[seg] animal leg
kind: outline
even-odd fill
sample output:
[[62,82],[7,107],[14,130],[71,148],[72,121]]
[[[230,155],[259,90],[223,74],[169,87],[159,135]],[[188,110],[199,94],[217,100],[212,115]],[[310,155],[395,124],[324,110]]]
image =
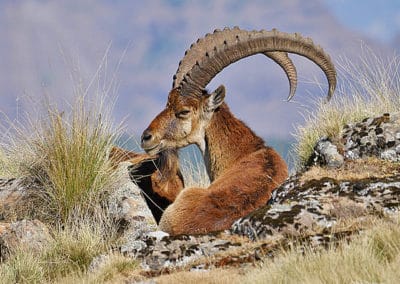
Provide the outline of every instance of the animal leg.
[[192,188],[184,189],[177,197],[175,201],[165,211],[160,221],[159,228],[173,235],[184,234],[196,234],[229,229],[233,222],[267,203],[271,196],[272,191],[286,179],[287,175],[287,170],[276,171],[274,166],[284,163],[278,155],[268,149],[264,149],[253,153],[238,161],[228,169],[206,189],[198,188]]

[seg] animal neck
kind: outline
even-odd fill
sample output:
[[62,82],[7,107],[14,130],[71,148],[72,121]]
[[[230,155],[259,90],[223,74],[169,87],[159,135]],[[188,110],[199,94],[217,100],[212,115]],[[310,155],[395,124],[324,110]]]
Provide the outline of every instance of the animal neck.
[[211,120],[205,131],[205,149],[203,153],[206,167],[211,181],[215,180],[219,176],[233,163],[239,159],[253,152],[265,147],[263,140],[253,133],[253,131],[231,113],[228,106],[224,103],[215,111]]

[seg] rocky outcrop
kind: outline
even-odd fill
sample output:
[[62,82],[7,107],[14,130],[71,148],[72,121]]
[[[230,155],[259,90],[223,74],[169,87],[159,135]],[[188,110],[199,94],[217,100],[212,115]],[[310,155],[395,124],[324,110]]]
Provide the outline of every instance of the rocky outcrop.
[[354,180],[337,180],[330,178],[302,181],[300,175],[292,177],[275,191],[269,205],[259,209],[234,223],[231,229],[232,233],[246,236],[253,240],[274,238],[278,235],[285,237],[296,237],[327,232],[339,221],[363,219],[368,215],[389,215],[399,212],[400,200],[400,175],[384,178],[369,178]]
[[321,166],[336,167],[342,166],[345,159],[352,160],[369,157],[375,157],[394,162],[400,162],[400,113],[392,114],[385,113],[381,116],[373,118],[367,118],[360,122],[346,125],[340,135],[338,140],[332,141],[326,137],[320,139],[317,143],[311,156],[307,166],[317,165]]
[[[326,246],[331,245],[339,239],[350,238],[361,230],[363,222],[370,216],[395,216],[399,210],[400,202],[400,174],[384,178],[368,178],[353,180],[336,180],[332,178],[310,179],[305,179],[303,174],[293,176],[276,190],[269,204],[240,219],[233,224],[230,230],[202,236],[183,236],[171,237],[167,235],[145,235],[126,246],[123,253],[141,260],[143,268],[155,274],[183,267],[188,268],[202,268],[207,255],[206,268],[251,263],[266,256],[273,256],[275,251],[291,245],[295,242],[315,246]],[[348,221],[359,224],[359,226],[350,228],[341,228],[340,225]]]

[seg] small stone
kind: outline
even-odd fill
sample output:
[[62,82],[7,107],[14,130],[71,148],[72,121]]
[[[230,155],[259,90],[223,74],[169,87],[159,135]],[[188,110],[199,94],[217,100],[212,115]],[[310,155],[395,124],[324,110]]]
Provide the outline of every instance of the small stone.
[[343,156],[339,154],[336,146],[331,142],[327,139],[326,138],[321,140],[320,140],[315,147],[315,150],[322,159],[321,163],[329,167],[333,168],[337,168],[343,165],[344,161],[344,160]]
[[147,236],[155,238],[155,239],[160,241],[161,240],[165,237],[168,237],[169,235],[169,234],[163,231],[157,230],[159,231],[156,231],[150,232],[146,234]]
[[360,158],[360,154],[359,149],[351,149],[353,150],[346,151],[345,154],[345,158],[348,159],[355,160]]
[[384,151],[380,154],[380,158],[383,159],[388,160],[394,162],[398,161],[398,159],[396,151],[392,149]]
[[121,253],[135,256],[136,253],[142,251],[143,251],[148,248],[147,244],[144,241],[140,240],[135,240],[137,241],[132,241],[121,245],[120,250]]

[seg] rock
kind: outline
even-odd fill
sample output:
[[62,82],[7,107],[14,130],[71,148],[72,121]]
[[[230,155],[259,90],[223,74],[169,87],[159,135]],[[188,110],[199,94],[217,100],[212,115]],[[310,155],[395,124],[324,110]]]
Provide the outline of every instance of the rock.
[[331,168],[337,168],[342,166],[344,161],[343,156],[339,154],[337,146],[332,143],[329,139],[325,137],[319,140],[314,148],[314,152],[310,160],[309,165],[324,165]]
[[145,201],[142,195],[141,189],[131,181],[128,174],[127,167],[131,164],[127,163],[122,163],[120,166],[120,172],[122,175],[122,183],[116,187],[110,196],[108,204],[109,210],[108,210],[111,215],[120,225],[120,232],[122,232],[126,240],[135,240],[146,233],[154,231],[157,229],[157,225],[152,214]]
[[38,220],[24,220],[11,223],[0,223],[0,259],[2,260],[6,259],[9,254],[17,250],[22,249],[28,249],[31,251],[39,251],[45,247],[52,239],[47,227],[43,223]]
[[197,236],[190,236],[186,235],[178,236],[165,236],[160,239],[158,236],[153,236],[152,234],[148,234],[143,236],[140,241],[135,241],[129,248],[126,244],[121,252],[128,256],[133,257],[142,261],[142,268],[148,271],[172,270],[176,268],[183,267],[190,263],[194,262],[199,259],[205,257],[210,257],[219,252],[225,251],[241,245],[237,243],[234,243],[230,240],[218,238],[216,235],[212,234]]
[[320,139],[314,147],[314,151],[306,165],[306,168],[317,165],[320,166],[326,166],[330,168],[337,168],[342,166],[345,159],[352,160],[368,157],[376,157],[393,162],[400,162],[400,113],[390,115],[387,113],[381,116],[373,118],[367,118],[360,122],[353,124],[349,124],[344,127],[340,136],[340,141],[333,142],[326,137]]
[[300,175],[292,177],[276,190],[273,195],[272,205],[266,206],[255,211],[247,216],[236,221],[232,226],[232,233],[248,237],[253,240],[270,239],[278,236],[287,237],[297,237],[301,235],[314,235],[330,229],[338,220],[362,218],[370,214],[392,214],[399,211],[400,201],[400,175],[383,179],[369,178],[354,181],[348,180],[339,181],[328,178],[323,178],[319,180],[310,180],[303,183],[300,179]]
[[[338,181],[331,178],[314,179],[303,181],[302,174],[292,177],[275,191],[271,205],[267,205],[240,219],[234,223],[229,231],[198,236],[165,236],[151,233],[121,247],[121,252],[128,256],[135,258],[141,261],[143,269],[154,274],[184,268],[207,269],[211,267],[219,267],[227,265],[242,265],[259,260],[263,256],[273,256],[278,248],[290,247],[295,243],[302,245],[309,245],[320,247],[331,245],[343,239],[350,239],[354,235],[358,233],[360,228],[337,230],[336,223],[350,220],[360,224],[369,215],[384,216],[393,216],[399,211],[400,201],[400,175],[380,179],[376,178],[367,178],[353,181],[349,180]],[[248,240],[258,241],[252,245]],[[204,256],[208,264],[204,265]]]
[[10,221],[23,219],[28,216],[37,216],[42,212],[38,212],[37,208],[37,204],[43,201],[40,197],[43,196],[44,191],[42,186],[36,181],[34,179],[22,178],[14,179],[0,179],[0,220],[5,220]]
[[[269,204],[236,221],[228,231],[198,236],[170,236],[157,233],[149,233],[131,242],[127,242],[119,249],[124,255],[132,257],[141,261],[143,269],[152,275],[179,269],[208,269],[212,267],[220,267],[228,265],[239,266],[259,260],[263,257],[274,256],[276,251],[280,248],[290,247],[294,245],[320,247],[328,247],[342,240],[349,240],[362,229],[362,225],[339,230],[338,223],[350,221],[361,225],[367,216],[395,216],[399,212],[400,202],[400,174],[396,174],[383,178],[363,178],[355,180],[336,180],[332,178],[304,179],[304,174],[299,173],[289,179],[274,192],[273,197]],[[249,239],[257,242],[252,243]]]
[[386,160],[393,161],[397,161],[398,159],[398,154],[396,150],[397,149],[389,149],[380,153],[380,158]]
[[341,136],[343,145],[341,145],[344,151],[344,157],[347,159],[355,159],[375,156],[394,162],[400,161],[400,151],[396,151],[400,144],[400,113],[393,114],[391,115],[387,113],[379,117],[371,118],[366,119],[359,123],[346,125],[343,130]]

